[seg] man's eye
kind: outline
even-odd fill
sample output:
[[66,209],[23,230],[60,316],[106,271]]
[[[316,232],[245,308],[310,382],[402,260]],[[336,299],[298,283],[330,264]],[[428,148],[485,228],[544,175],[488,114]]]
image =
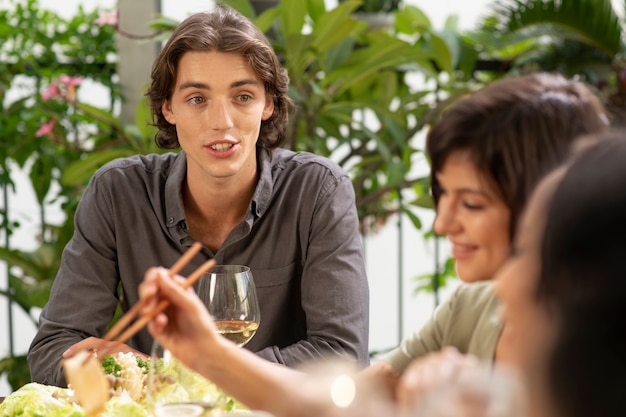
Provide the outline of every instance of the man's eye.
[[201,97],[194,97],[189,100],[192,104],[202,104],[204,101],[205,100]]
[[243,102],[247,102],[251,100],[252,98],[253,97],[247,94],[242,94],[238,96],[239,101]]

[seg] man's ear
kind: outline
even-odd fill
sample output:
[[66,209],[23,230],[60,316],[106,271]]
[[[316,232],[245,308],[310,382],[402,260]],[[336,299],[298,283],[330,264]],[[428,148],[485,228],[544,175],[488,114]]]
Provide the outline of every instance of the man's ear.
[[271,96],[266,97],[266,104],[262,114],[262,120],[267,120],[272,116],[274,109],[274,104],[273,100]]
[[175,119],[175,117],[173,111],[172,111],[170,102],[168,100],[164,100],[162,106],[162,112],[165,118],[170,124],[174,125],[176,124]]

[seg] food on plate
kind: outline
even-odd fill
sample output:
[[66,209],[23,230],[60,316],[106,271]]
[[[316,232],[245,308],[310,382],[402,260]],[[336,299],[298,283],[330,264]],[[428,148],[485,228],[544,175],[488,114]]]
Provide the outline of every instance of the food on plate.
[[110,399],[109,382],[99,360],[91,352],[85,351],[81,351],[71,358],[63,360],[62,363],[68,383],[68,387],[72,389],[76,400],[79,404],[89,416],[97,416],[103,411],[106,403]]
[[47,416],[53,417],[62,416],[79,416],[86,415],[85,413],[79,414],[82,410],[73,400],[66,389],[34,383],[30,383],[23,386],[4,399],[0,406],[0,416],[5,417],[24,416],[24,417]]
[[102,367],[108,378],[111,394],[119,396],[125,393],[134,401],[142,403],[145,399],[146,377],[149,367],[149,363],[142,358],[131,353],[119,353],[115,356],[107,356],[102,362]]
[[[103,417],[154,417],[147,396],[147,376],[151,362],[130,353],[120,353],[114,356],[106,357],[101,363],[96,360],[97,369],[91,369],[105,379],[107,399],[98,415],[83,406],[85,400],[79,401],[76,388],[81,381],[72,380],[68,389],[34,383],[26,384],[7,397],[0,405],[0,417],[89,417],[96,415]],[[166,362],[160,360],[154,364],[158,371],[158,384],[152,395],[152,400],[164,403],[182,403],[192,396],[198,398],[192,391],[200,392],[208,403],[216,405],[215,411],[228,412],[238,410],[245,412],[247,408],[221,391],[216,385],[201,376],[189,372],[174,358]],[[101,386],[98,395],[103,395]]]

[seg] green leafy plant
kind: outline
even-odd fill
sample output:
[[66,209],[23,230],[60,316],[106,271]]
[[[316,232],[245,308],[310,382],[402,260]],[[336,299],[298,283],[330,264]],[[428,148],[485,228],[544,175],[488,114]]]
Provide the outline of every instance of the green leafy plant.
[[[402,2],[402,0],[363,0],[362,2],[355,11],[358,13],[390,13],[395,11],[399,9]],[[346,1],[344,0],[340,0],[339,3]]]
[[[84,186],[97,168],[113,158],[157,150],[153,142],[154,131],[145,123],[149,118],[147,106],[141,105],[137,112],[137,125],[123,126],[114,112],[122,98],[119,83],[117,82],[115,28],[109,25],[97,25],[98,11],[87,13],[81,8],[69,21],[39,7],[36,0],[11,1],[6,9],[0,10],[0,33],[3,39],[0,52],[5,59],[0,63],[0,127],[0,134],[3,145],[0,149],[0,186],[14,188],[14,166],[27,172],[38,204],[41,229],[37,238],[41,245],[32,251],[21,251],[10,246],[10,238],[20,227],[19,222],[11,222],[6,211],[0,212],[0,217],[7,244],[0,249],[0,259],[8,264],[8,288],[0,293],[21,309],[36,323],[35,310],[44,306],[48,299],[50,288],[59,265],[62,251],[73,232],[73,214]],[[0,360],[0,374],[7,373],[10,384],[15,388],[30,380],[25,356],[12,356]],[[81,84],[87,81],[109,91],[110,105],[104,109],[79,101]],[[60,203],[66,220],[60,225],[49,224],[47,218],[49,203]]]
[[[395,12],[393,27],[389,30],[370,30],[369,25],[353,15],[364,4],[357,0],[344,0],[336,7],[327,11],[323,0],[282,0],[279,5],[255,17],[247,0],[223,1],[251,17],[259,27],[267,33],[275,49],[283,59],[291,79],[290,94],[298,106],[288,125],[287,146],[293,149],[310,151],[327,156],[336,161],[348,171],[353,181],[363,233],[368,233],[387,220],[390,215],[402,212],[408,214],[415,227],[422,228],[414,207],[431,207],[424,176],[413,174],[416,164],[424,161],[423,151],[417,140],[418,134],[436,118],[439,79],[456,80],[455,65],[459,61],[451,47],[458,39],[447,38],[433,29],[426,15],[419,8],[407,6]],[[417,75],[436,82],[417,87],[408,80]],[[399,193],[406,193],[410,197],[402,199]]]
[[[540,70],[558,72],[570,77],[579,77],[596,88],[608,109],[614,114],[616,124],[626,125],[626,62],[624,58],[626,51],[624,17],[619,11],[618,3],[610,0],[496,0],[491,7],[493,11],[484,21],[481,30],[476,32],[476,38],[484,45],[483,54],[507,63],[510,72],[515,73]],[[626,2],[621,1],[621,12],[625,8]]]

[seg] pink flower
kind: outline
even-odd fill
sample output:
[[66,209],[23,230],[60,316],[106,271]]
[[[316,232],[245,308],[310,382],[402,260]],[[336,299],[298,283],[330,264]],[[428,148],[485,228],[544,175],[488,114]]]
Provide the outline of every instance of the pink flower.
[[85,78],[79,77],[74,77],[66,75],[61,75],[59,78],[59,82],[60,82],[68,87],[77,86],[81,84],[84,79]]
[[64,96],[65,100],[72,104],[76,101],[76,87],[80,85],[83,82],[84,78],[80,77],[74,77],[66,75],[60,75],[58,81],[65,86],[65,92]]
[[98,17],[94,22],[99,26],[109,25],[115,27],[117,26],[118,22],[118,10],[113,10],[115,11],[111,11],[105,12],[106,11],[101,11]]
[[35,134],[36,137],[40,137],[46,135],[51,135],[53,130],[53,128],[55,125],[55,120],[53,119],[46,123],[45,123],[39,128]]
[[56,82],[52,82],[49,86],[42,94],[42,100],[45,101],[60,95],[60,91],[57,83]]

